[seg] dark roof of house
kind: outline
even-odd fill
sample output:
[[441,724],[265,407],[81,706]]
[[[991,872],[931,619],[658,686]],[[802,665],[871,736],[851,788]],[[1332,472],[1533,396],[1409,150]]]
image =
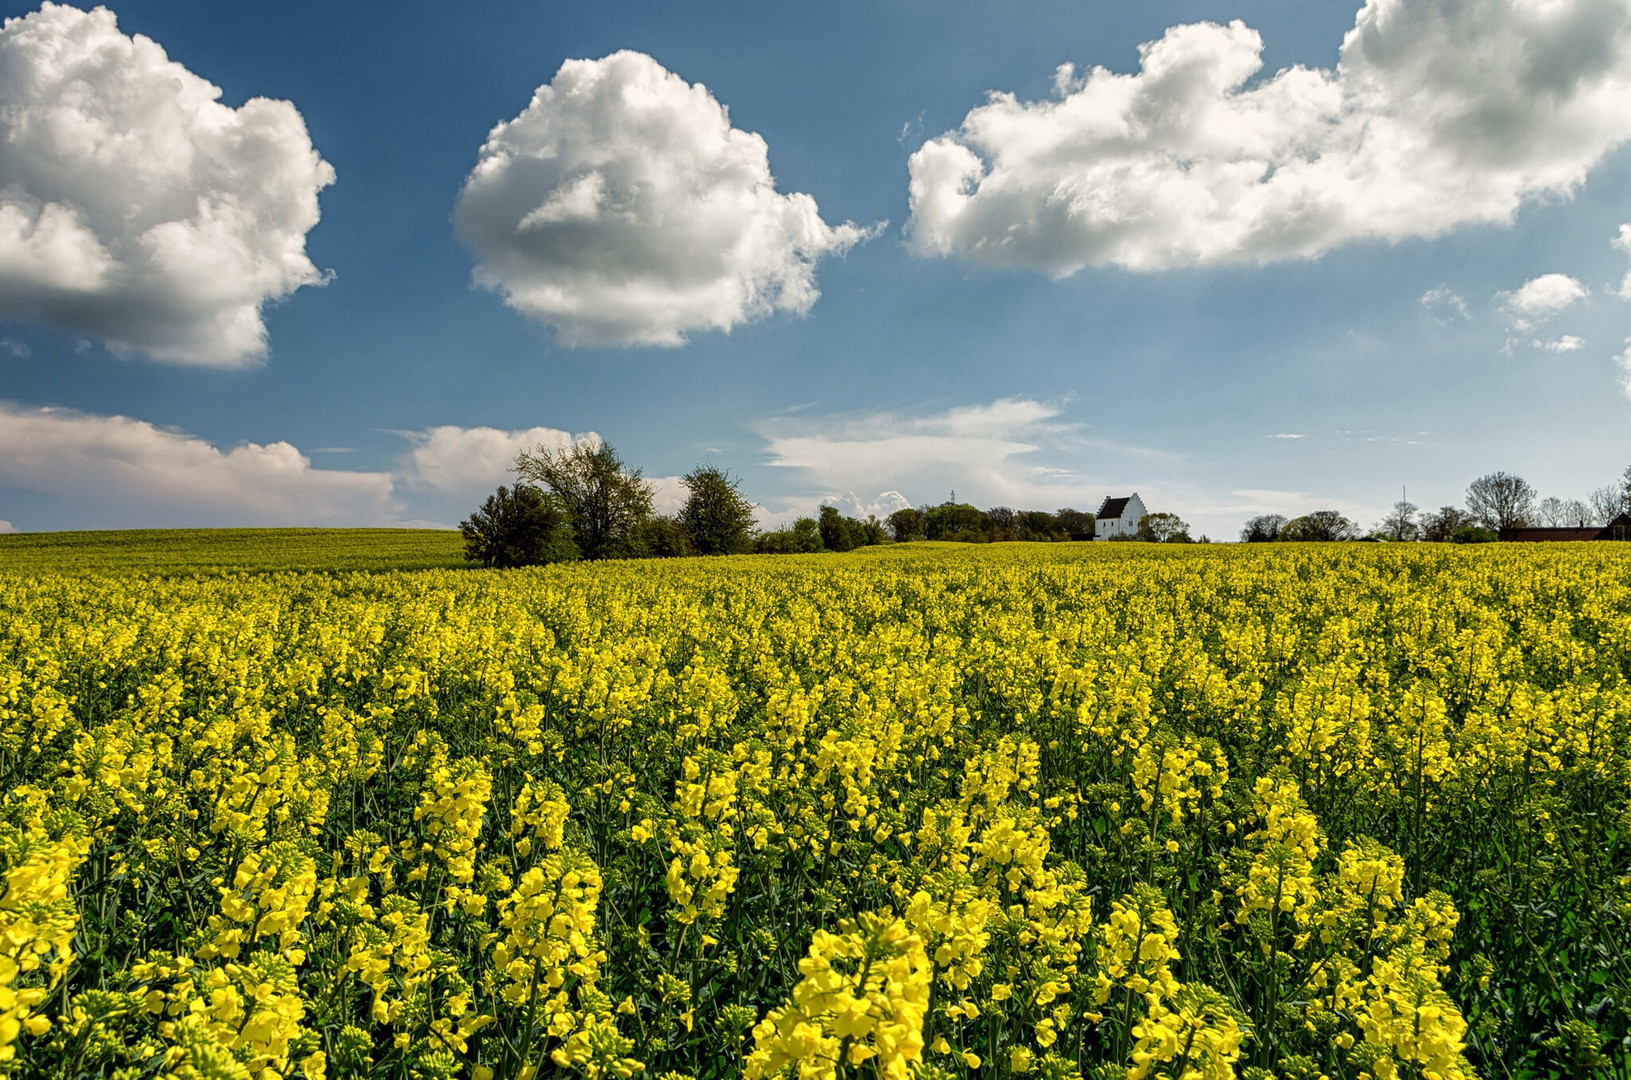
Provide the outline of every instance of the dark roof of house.
[[1606,530],[1600,527],[1594,526],[1582,528],[1562,527],[1530,528],[1509,528],[1500,530],[1499,535],[1500,540],[1508,542],[1546,542],[1569,541],[1589,541],[1598,539]]
[[1122,516],[1131,497],[1106,498],[1095,516],[1097,520],[1109,520],[1118,519]]

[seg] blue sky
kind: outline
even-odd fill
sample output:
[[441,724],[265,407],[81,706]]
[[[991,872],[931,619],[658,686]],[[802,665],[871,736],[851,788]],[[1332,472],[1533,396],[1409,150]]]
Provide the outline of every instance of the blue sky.
[[[1404,487],[1424,507],[1457,502],[1474,476],[1505,468],[1549,495],[1581,498],[1631,465],[1627,371],[1631,294],[1631,150],[1631,14],[1622,0],[1372,0],[1371,4],[1208,3],[392,5],[167,3],[118,3],[109,17],[5,3],[0,97],[0,272],[0,520],[18,530],[169,525],[455,523],[499,482],[515,448],[598,433],[675,497],[674,478],[702,460],[732,468],[771,521],[835,500],[855,513],[947,498],[1046,510],[1133,491],[1217,538],[1255,513],[1337,508],[1370,525]],[[220,108],[198,100],[198,79],[220,88]]]

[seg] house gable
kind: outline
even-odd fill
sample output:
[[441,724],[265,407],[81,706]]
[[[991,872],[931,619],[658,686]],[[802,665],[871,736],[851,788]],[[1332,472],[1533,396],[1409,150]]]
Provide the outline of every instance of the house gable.
[[1099,512],[1095,517],[1094,540],[1105,540],[1124,536],[1129,537],[1135,534],[1146,509],[1138,492],[1125,497],[1107,497],[1101,505]]

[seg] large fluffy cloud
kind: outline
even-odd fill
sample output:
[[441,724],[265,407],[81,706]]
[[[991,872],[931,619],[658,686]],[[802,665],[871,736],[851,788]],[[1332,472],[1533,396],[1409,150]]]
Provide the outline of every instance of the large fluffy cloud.
[[1236,261],[1262,262],[1314,256],[1352,240],[1432,236],[1467,222],[1508,222],[1526,197],[1568,193],[1607,152],[1631,137],[1631,7],[1622,0],[1368,0],[1344,40],[1335,70],[1293,67],[1257,81],[1263,42],[1243,23],[1182,25],[1141,48],[1141,71],[1127,76],[1096,67],[1081,78],[1068,64],[1058,71],[1054,99],[1028,103],[1002,92],[969,113],[958,129],[926,143],[910,157],[911,241],[919,252],[1067,276],[1090,264],[1153,270]]
[[[602,438],[593,431],[574,435],[566,430],[544,427],[509,430],[483,426],[470,428],[446,424],[420,431],[402,433],[413,443],[397,475],[405,490],[435,495],[438,507],[446,512],[462,512],[462,508],[500,485],[515,483],[513,468],[517,455],[523,451],[567,449],[575,444],[598,445]],[[658,513],[675,513],[682,507],[688,494],[679,476],[648,476],[643,478],[653,486],[653,505]]]
[[689,84],[644,54],[624,50],[599,60],[568,60],[519,116],[493,128],[460,195],[455,217],[458,234],[477,256],[476,282],[500,293],[510,306],[552,327],[568,345],[679,345],[690,330],[729,328],[778,311],[806,313],[818,297],[814,267],[821,257],[843,251],[866,235],[855,225],[828,226],[810,195],[777,193],[762,137],[731,127],[727,110],[702,84]]
[[91,415],[53,408],[28,408],[0,402],[0,486],[33,490],[107,506],[109,520],[127,521],[134,509],[147,516],[160,512],[166,524],[261,525],[369,524],[390,522],[396,510],[392,478],[388,473],[313,469],[309,459],[288,442],[244,443],[225,452],[197,437],[122,416]]
[[218,366],[239,365],[263,356],[268,346],[261,306],[323,278],[305,252],[305,235],[319,221],[318,192],[334,180],[333,169],[314,151],[300,113],[288,102],[254,97],[235,110],[220,103],[220,90],[169,57],[156,41],[119,32],[113,12],[46,4],[30,15],[6,20],[0,35],[0,318],[42,321],[105,342],[117,352],[140,352],[163,361]]
[[506,430],[483,426],[471,428],[444,425],[407,434],[413,445],[408,457],[406,478],[411,485],[443,494],[469,495],[490,490],[499,485],[513,483],[512,467],[519,452],[541,447],[547,450],[566,449],[576,441],[599,439],[593,432],[576,438],[564,430],[545,427],[515,430]]

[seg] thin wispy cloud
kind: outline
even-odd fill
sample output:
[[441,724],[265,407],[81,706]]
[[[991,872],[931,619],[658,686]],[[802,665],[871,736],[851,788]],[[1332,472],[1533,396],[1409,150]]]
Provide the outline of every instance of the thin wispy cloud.
[[823,416],[770,417],[754,426],[765,441],[765,466],[792,471],[807,488],[802,494],[785,498],[773,508],[779,518],[827,500],[875,510],[898,500],[939,503],[955,489],[958,499],[982,504],[1051,509],[1070,505],[1093,510],[1109,489],[1130,483],[1113,475],[1135,476],[1151,469],[1170,470],[1179,457],[1162,449],[1111,442],[1065,416],[1065,404],[1011,396],[982,404],[921,411],[873,410]]
[[1451,315],[1464,322],[1472,320],[1472,316],[1464,298],[1458,293],[1446,286],[1438,286],[1424,293],[1419,299],[1418,304],[1429,316],[1441,324],[1446,325],[1453,321]]

